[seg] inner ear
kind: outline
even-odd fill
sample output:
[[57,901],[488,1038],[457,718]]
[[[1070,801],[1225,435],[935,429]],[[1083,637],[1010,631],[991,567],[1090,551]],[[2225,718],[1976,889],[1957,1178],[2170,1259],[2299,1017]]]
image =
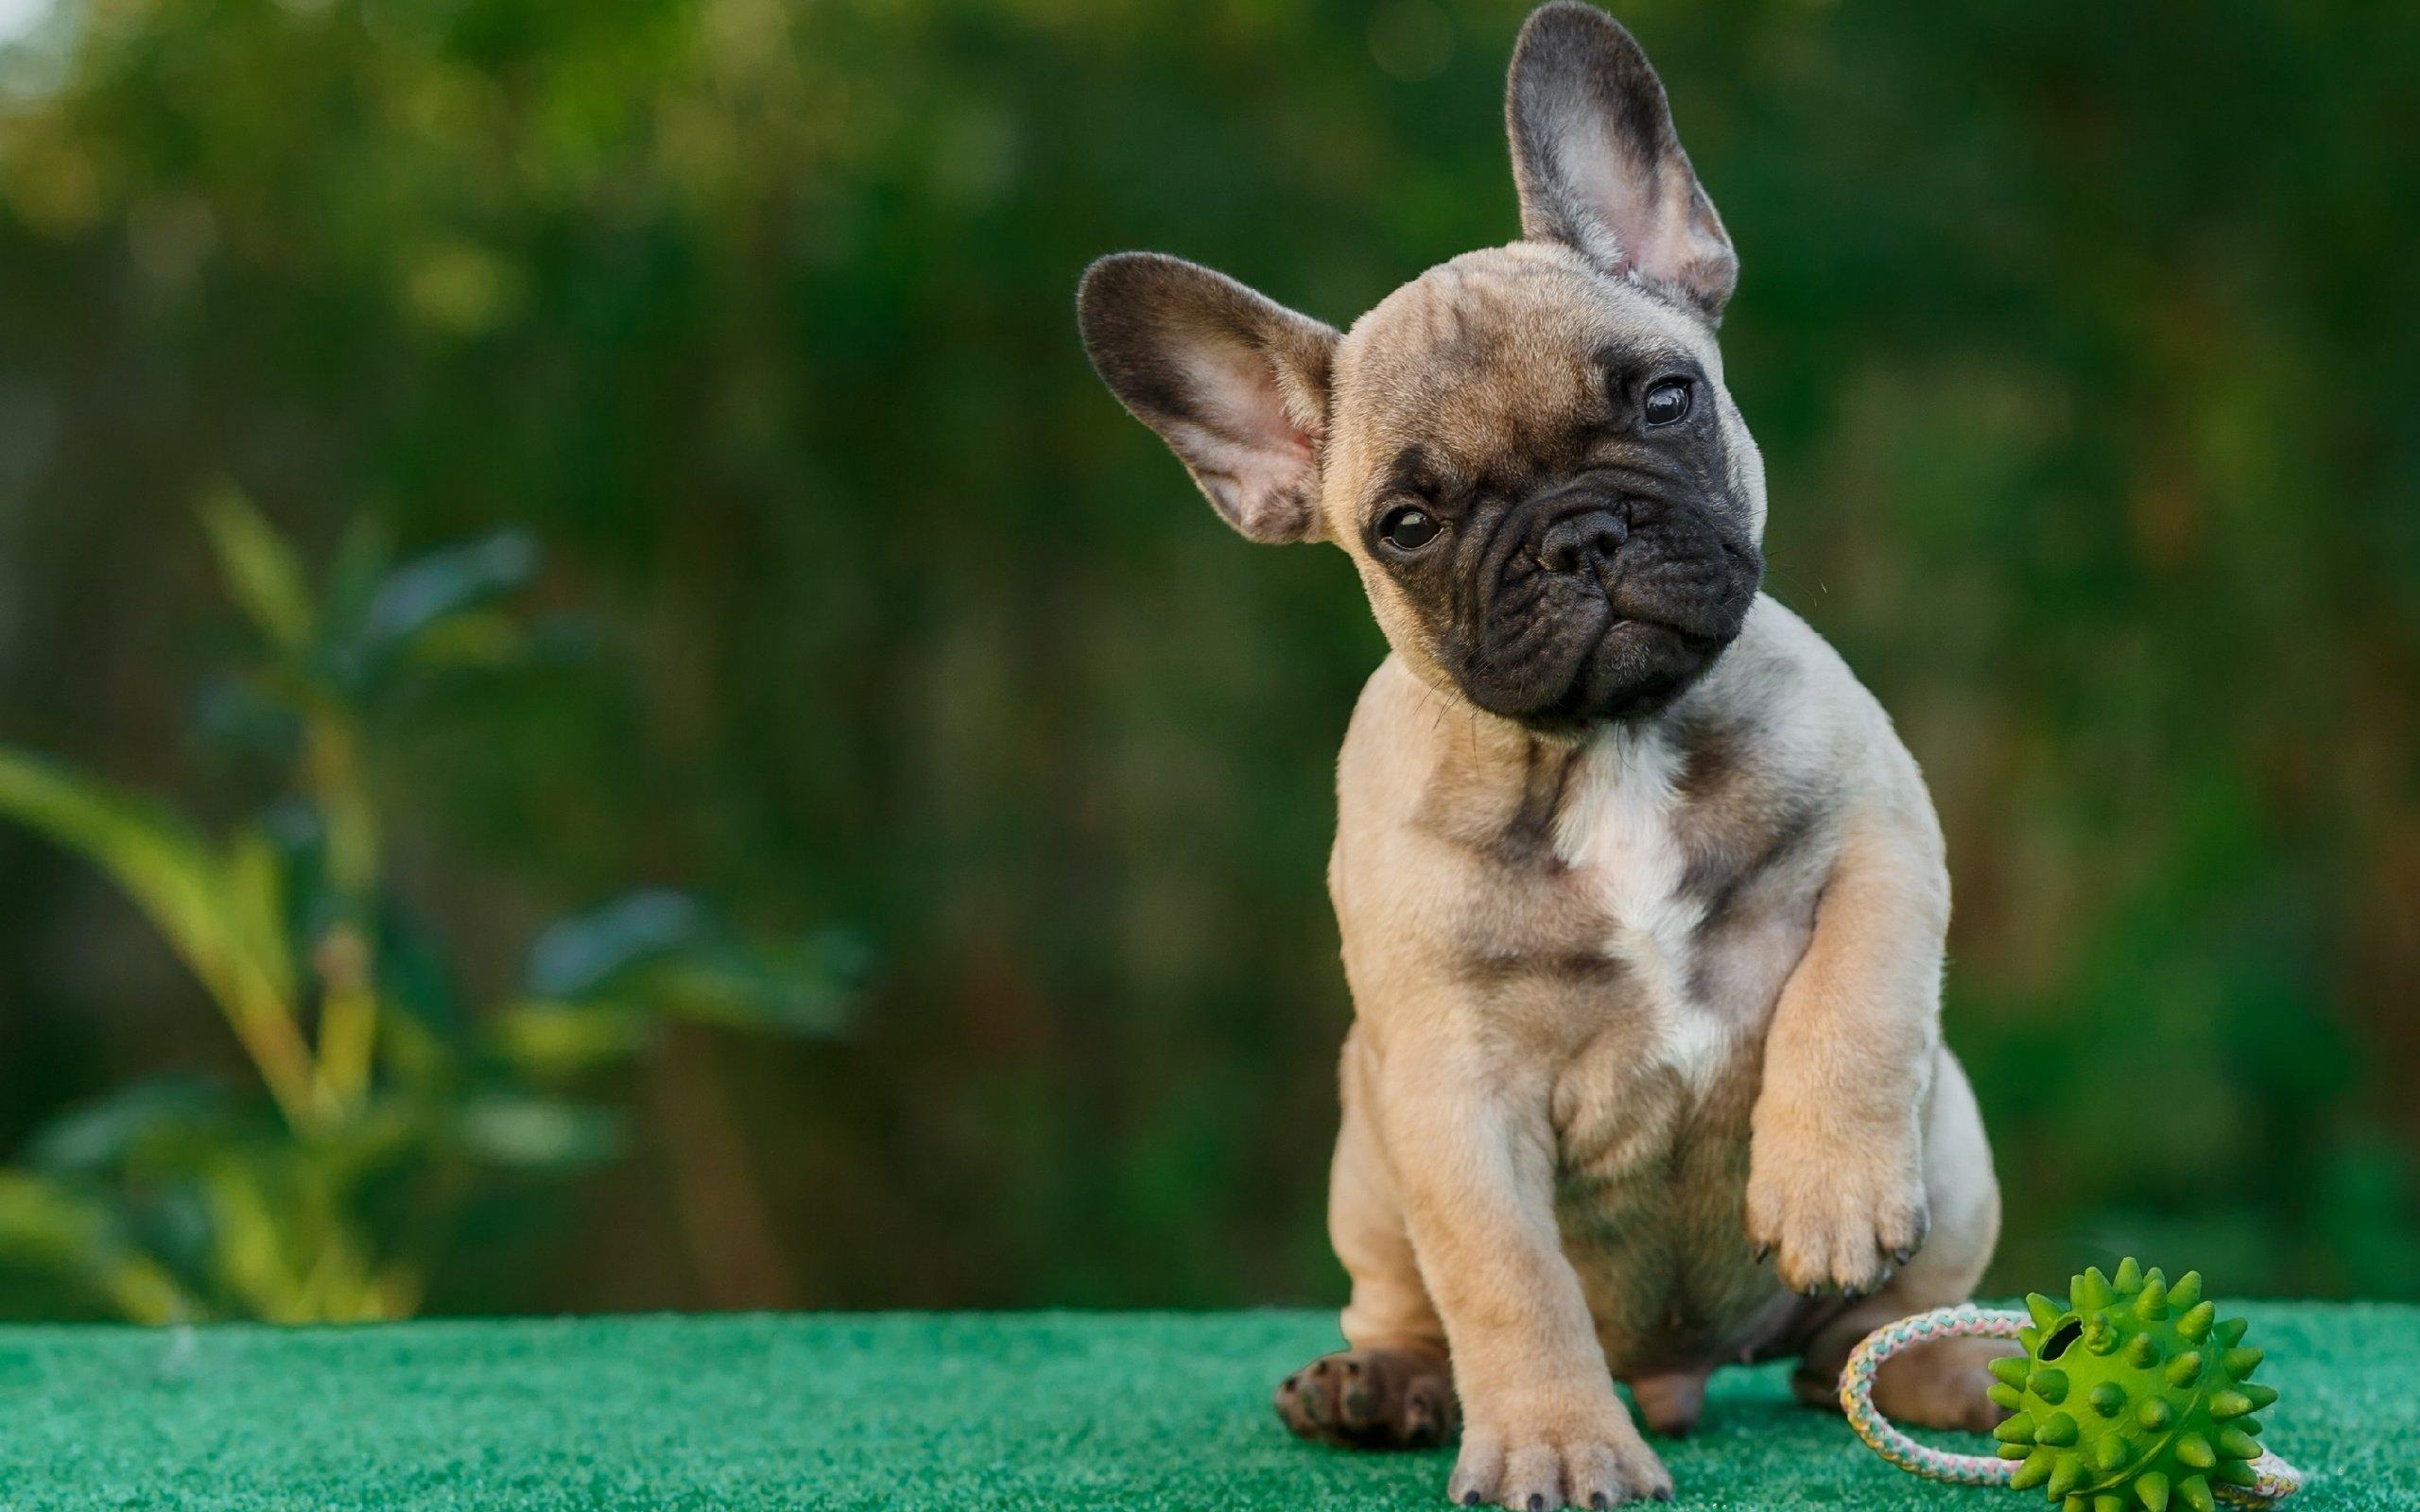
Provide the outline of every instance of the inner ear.
[[1105,383],[1129,410],[1161,435],[1222,517],[1248,538],[1268,543],[1313,540],[1323,534],[1318,506],[1321,446],[1324,437],[1337,332],[1209,269],[1161,254],[1127,253],[1102,259],[1087,271],[1079,293],[1080,322],[1086,350]]
[[1737,284],[1737,258],[1713,205],[1699,183],[1674,129],[1664,88],[1643,51],[1623,26],[1589,6],[1560,0],[1532,13],[1515,48],[1507,93],[1508,128],[1525,236],[1566,244],[1616,276],[1637,275],[1672,290],[1716,318]]

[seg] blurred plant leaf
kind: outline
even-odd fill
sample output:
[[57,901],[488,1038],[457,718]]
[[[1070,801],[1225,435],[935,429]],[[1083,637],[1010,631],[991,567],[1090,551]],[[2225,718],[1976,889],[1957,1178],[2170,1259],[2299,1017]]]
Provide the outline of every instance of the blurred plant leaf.
[[199,836],[164,808],[138,797],[114,791],[43,759],[15,750],[0,749],[0,810],[107,871],[150,918],[197,974],[216,991],[227,987],[232,972],[262,974],[259,963],[247,960],[246,940],[222,905],[223,874]]
[[285,652],[299,653],[308,645],[313,634],[313,609],[302,571],[285,541],[239,490],[223,485],[209,491],[199,509],[231,597],[272,645]]
[[302,954],[338,916],[338,908],[327,883],[324,821],[308,799],[289,793],[262,810],[257,827],[277,851],[285,882],[282,902],[282,915],[289,949]]
[[524,975],[525,988],[533,997],[579,1001],[610,991],[630,972],[648,962],[701,942],[709,932],[704,911],[687,895],[659,887],[634,892],[548,925],[530,945]]
[[307,1235],[293,1231],[308,1225],[310,1214],[282,1209],[270,1199],[259,1171],[251,1161],[233,1157],[213,1162],[200,1185],[215,1242],[216,1267],[224,1282],[243,1302],[249,1314],[269,1321],[300,1321],[304,1315],[299,1306],[301,1287],[289,1256],[290,1240],[307,1240]]
[[300,734],[300,718],[289,701],[268,691],[257,677],[225,676],[205,680],[193,700],[191,724],[199,738],[222,749],[257,752],[290,762]]
[[0,811],[103,868],[130,894],[205,982],[216,982],[237,946],[217,903],[216,866],[199,837],[167,810],[140,798],[112,791],[45,759],[0,747]]
[[533,945],[524,981],[532,998],[565,1004],[609,1001],[649,1013],[793,1034],[826,1035],[840,1029],[865,965],[863,951],[852,937],[834,932],[793,944],[768,945],[740,938],[694,900],[676,891],[654,889],[634,893],[549,926]]
[[360,633],[394,560],[391,535],[383,516],[372,510],[354,514],[343,532],[328,575],[323,614],[332,639],[357,637]]
[[159,1167],[163,1154],[173,1160],[180,1151],[206,1145],[228,1111],[223,1090],[193,1078],[164,1077],[129,1083],[91,1101],[74,1105],[33,1131],[24,1147],[22,1160],[33,1171],[55,1177],[88,1177],[113,1174],[131,1166]]
[[851,937],[828,935],[789,947],[776,948],[733,942],[665,958],[643,972],[641,982],[629,989],[661,1012],[692,1020],[806,1036],[833,1036],[845,1026],[863,969],[863,954]]
[[268,951],[258,921],[263,887],[274,888],[257,844],[239,845],[236,857],[223,864],[189,827],[159,805],[121,793],[27,753],[0,747],[0,811],[102,868],[135,902],[215,997],[291,1118],[310,1115],[309,1056],[300,1040],[290,997],[291,961],[283,949]]
[[271,993],[283,1004],[295,1000],[295,957],[286,925],[285,867],[273,837],[263,826],[253,824],[237,833],[229,847],[223,868],[222,902],[235,944],[254,960]]
[[[216,1237],[200,1182],[189,1175],[164,1180],[147,1181],[140,1190],[119,1192],[118,1219],[130,1244],[161,1267],[189,1297],[210,1298],[215,1291]],[[183,1315],[198,1315],[200,1310],[188,1304]]]
[[371,602],[361,629],[366,649],[373,656],[388,654],[445,618],[483,605],[531,581],[542,559],[536,539],[525,530],[502,530],[470,543],[433,552],[402,564],[387,576]]
[[542,1081],[562,1081],[629,1058],[649,1042],[648,1016],[617,1002],[556,1002],[532,999],[511,1004],[497,1016],[492,1032],[498,1055],[526,1074]]
[[403,658],[411,666],[427,669],[498,669],[516,665],[528,659],[533,644],[530,633],[514,617],[495,610],[467,610],[438,620],[406,643]]
[[121,1314],[137,1322],[159,1324],[193,1317],[199,1310],[166,1270],[127,1243],[106,1202],[76,1194],[45,1177],[14,1170],[0,1170],[0,1251],[23,1263],[68,1273],[102,1293]]
[[619,1116],[610,1108],[513,1091],[495,1091],[475,1094],[460,1107],[455,1120],[455,1133],[464,1150],[481,1162],[519,1170],[551,1172],[592,1167],[614,1159],[624,1146]]

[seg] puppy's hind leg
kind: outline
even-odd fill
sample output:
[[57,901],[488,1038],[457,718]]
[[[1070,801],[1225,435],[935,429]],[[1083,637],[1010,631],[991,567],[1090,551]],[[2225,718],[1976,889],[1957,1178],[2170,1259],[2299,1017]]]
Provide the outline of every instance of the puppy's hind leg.
[[1645,1426],[1651,1432],[1667,1437],[1685,1437],[1694,1431],[1702,1412],[1708,1379],[1710,1366],[1652,1376],[1633,1377],[1628,1383]]
[[1278,1386],[1273,1404],[1290,1431],[1305,1438],[1369,1449],[1419,1448],[1443,1444],[1460,1431],[1443,1324],[1419,1275],[1393,1182],[1357,1094],[1363,1056],[1357,1038],[1348,1038],[1343,1057],[1343,1118],[1332,1168],[1329,1216],[1332,1242],[1352,1280],[1352,1297],[1340,1321],[1350,1349],[1317,1359],[1290,1375]]
[[[1926,1136],[1926,1188],[1933,1227],[1923,1247],[1874,1297],[1854,1300],[1820,1324],[1807,1343],[1792,1383],[1794,1394],[1809,1404],[1838,1406],[1839,1377],[1852,1349],[1870,1332],[1907,1315],[1968,1300],[1991,1257],[1999,1229],[1999,1198],[1984,1132],[1970,1085],[1945,1048],[1939,1054]],[[1971,1337],[1926,1342],[1893,1357],[1876,1372],[1874,1403],[1884,1416],[1905,1425],[1987,1431],[2007,1415],[1987,1399],[1989,1360],[2016,1352],[2009,1341]]]

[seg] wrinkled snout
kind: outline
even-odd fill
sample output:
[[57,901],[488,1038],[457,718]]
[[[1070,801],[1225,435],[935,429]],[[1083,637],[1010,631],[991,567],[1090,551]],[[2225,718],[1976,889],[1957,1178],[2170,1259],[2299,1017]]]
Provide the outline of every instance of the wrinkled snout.
[[1530,529],[1535,568],[1580,590],[1601,592],[1616,619],[1665,626],[1695,640],[1723,642],[1736,635],[1761,578],[1761,558],[1753,542],[1714,511],[1693,503],[1652,494],[1622,494],[1550,503],[1537,508]]
[[1699,675],[1740,630],[1760,581],[1763,562],[1753,539],[1725,510],[1699,503],[1683,491],[1617,479],[1590,483],[1516,504],[1478,561],[1471,624],[1459,677],[1480,707],[1546,724],[1634,716],[1660,708]]

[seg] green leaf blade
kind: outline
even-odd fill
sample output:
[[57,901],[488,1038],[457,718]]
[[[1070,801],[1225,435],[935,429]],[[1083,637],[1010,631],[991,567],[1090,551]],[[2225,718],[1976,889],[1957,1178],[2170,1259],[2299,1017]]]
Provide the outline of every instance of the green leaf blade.
[[269,643],[283,652],[302,653],[314,636],[315,612],[300,564],[288,545],[248,498],[231,486],[213,489],[200,505],[200,513],[231,597]]

